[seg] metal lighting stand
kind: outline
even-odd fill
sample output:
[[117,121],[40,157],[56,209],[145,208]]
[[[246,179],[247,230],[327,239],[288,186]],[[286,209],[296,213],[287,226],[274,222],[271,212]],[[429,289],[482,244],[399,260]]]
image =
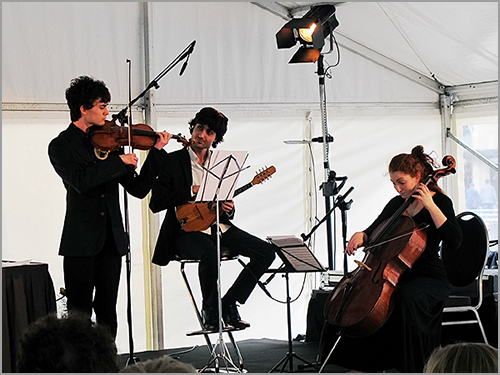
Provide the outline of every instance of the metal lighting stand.
[[[327,113],[326,106],[325,75],[323,60],[323,54],[320,55],[317,61],[317,72],[319,79],[320,105],[322,124],[323,146],[325,181],[321,186],[325,200],[325,211],[330,213],[331,207],[331,198],[329,198],[335,194],[335,174],[330,172],[329,157],[329,146],[328,142],[331,137],[328,133]],[[335,269],[336,259],[333,242],[331,217],[328,215],[326,222],[328,256],[328,267],[331,271]]]
[[[320,105],[322,124],[323,146],[325,181],[322,185],[323,190],[323,194],[325,197],[325,206],[326,212],[329,212],[331,208],[331,202],[330,197],[333,192],[329,187],[328,183],[330,176],[329,153],[329,145],[326,138],[328,134],[328,129],[326,105],[325,75],[323,60],[323,56],[321,53],[317,61],[317,72],[319,80]],[[328,217],[326,226],[327,232],[328,260],[329,268],[334,270],[334,258],[332,242],[332,230],[330,217]]]

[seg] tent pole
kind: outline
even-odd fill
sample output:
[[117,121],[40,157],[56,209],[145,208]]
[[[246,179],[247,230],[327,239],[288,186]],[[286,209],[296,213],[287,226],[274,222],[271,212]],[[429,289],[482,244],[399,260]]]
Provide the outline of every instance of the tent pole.
[[[143,248],[144,260],[146,309],[150,314],[146,317],[147,341],[147,348],[155,350],[164,349],[163,305],[162,296],[162,268],[151,263],[152,254],[159,229],[159,218],[149,210],[148,204],[150,199],[149,193],[147,199],[143,200],[143,211],[149,224],[148,228],[144,228],[143,235],[148,239]],[[145,82],[150,82],[154,68],[152,56],[154,51],[152,36],[152,26],[150,23],[152,19],[153,5],[151,2],[143,2],[143,8],[144,26]],[[157,118],[155,108],[155,90],[150,90],[145,94],[144,101],[144,116],[146,121],[153,129],[157,129]]]

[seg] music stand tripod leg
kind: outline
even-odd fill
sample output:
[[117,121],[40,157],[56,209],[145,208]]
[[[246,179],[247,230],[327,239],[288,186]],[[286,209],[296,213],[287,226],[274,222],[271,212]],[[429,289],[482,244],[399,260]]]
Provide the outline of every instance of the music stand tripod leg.
[[[232,359],[228,349],[223,339],[222,301],[221,288],[221,250],[220,237],[221,237],[219,217],[219,198],[217,193],[216,198],[216,225],[215,230],[217,230],[217,242],[218,272],[217,282],[218,304],[219,337],[216,344],[212,348],[211,358],[206,366],[200,371],[203,372],[214,363],[215,365],[215,372],[219,372],[220,367],[219,363],[220,359],[224,361],[226,371],[234,370],[236,372],[241,372],[241,368],[244,366],[240,363],[240,368],[236,367]],[[221,353],[216,353],[218,348]]]
[[289,372],[294,372],[293,367],[293,358],[296,358],[301,361],[310,366],[314,365],[296,354],[293,350],[292,340],[291,323],[291,300],[289,288],[289,277],[288,272],[284,272],[284,276],[286,280],[287,304],[287,318],[288,340],[288,351],[286,355],[269,371],[270,373],[277,369],[281,364],[282,366],[280,372],[283,372],[287,364],[289,364]]

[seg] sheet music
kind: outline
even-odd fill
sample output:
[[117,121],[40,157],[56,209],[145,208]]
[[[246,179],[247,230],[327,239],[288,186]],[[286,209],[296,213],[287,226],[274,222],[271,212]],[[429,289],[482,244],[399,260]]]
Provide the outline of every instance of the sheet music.
[[267,239],[278,248],[277,253],[283,261],[287,268],[292,270],[294,272],[304,272],[325,271],[326,269],[322,266],[314,255],[303,241],[295,236],[268,236]]
[[300,245],[298,246],[304,245],[303,241],[295,236],[270,236],[268,237],[267,237],[271,242],[280,247],[284,247],[295,246]]
[[[248,155],[247,151],[233,151],[213,150],[207,167],[204,171],[200,188],[196,197],[196,202],[208,202],[213,201],[219,187],[218,196],[219,200],[231,200],[233,197],[239,173],[242,169]],[[223,178],[221,183],[221,178]]]

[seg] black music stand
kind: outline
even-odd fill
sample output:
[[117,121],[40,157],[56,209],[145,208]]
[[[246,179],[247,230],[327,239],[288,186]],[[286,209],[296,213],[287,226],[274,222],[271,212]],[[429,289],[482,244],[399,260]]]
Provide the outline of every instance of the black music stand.
[[234,363],[222,336],[223,330],[221,292],[221,267],[220,262],[221,256],[219,210],[219,203],[221,200],[227,200],[232,198],[239,174],[243,169],[248,153],[241,151],[233,152],[214,150],[210,158],[208,168],[203,167],[204,171],[201,185],[196,198],[196,202],[214,202],[216,206],[217,253],[218,265],[217,269],[218,273],[217,281],[218,305],[219,336],[217,342],[211,349],[211,358],[208,363],[200,372],[205,372],[213,363],[215,367],[215,372],[220,372],[220,361],[224,362],[224,369],[228,372],[242,372],[242,368],[237,367]]
[[294,372],[293,367],[293,358],[296,358],[309,366],[313,366],[313,364],[302,358],[293,351],[291,325],[291,301],[289,289],[289,273],[308,272],[324,272],[326,270],[320,263],[304,242],[300,239],[294,236],[274,236],[266,238],[273,246],[276,252],[283,262],[284,267],[272,271],[276,273],[283,273],[286,280],[287,306],[288,342],[288,353],[268,372],[273,372],[282,364],[280,372],[283,372],[288,362],[289,365],[289,372]]

